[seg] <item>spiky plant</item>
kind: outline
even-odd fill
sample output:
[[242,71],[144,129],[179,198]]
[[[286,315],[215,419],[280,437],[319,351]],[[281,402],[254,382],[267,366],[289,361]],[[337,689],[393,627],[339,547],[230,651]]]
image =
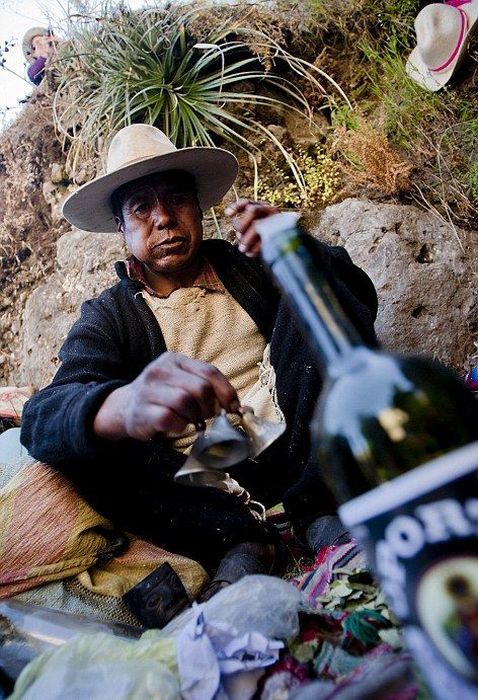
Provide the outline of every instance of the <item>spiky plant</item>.
[[[58,63],[61,78],[55,99],[55,120],[59,131],[71,144],[69,150],[70,163],[74,172],[85,159],[104,155],[110,136],[120,128],[135,122],[154,124],[163,130],[178,147],[232,142],[250,153],[256,170],[259,147],[251,141],[252,134],[261,133],[282,153],[299,187],[305,192],[305,183],[296,161],[271,130],[255,117],[254,111],[258,106],[293,111],[312,117],[311,108],[298,84],[306,80],[327,95],[322,83],[325,79],[341,101],[349,102],[338,85],[320,69],[290,54],[262,31],[242,27],[238,22],[227,22],[217,29],[209,32],[204,41],[194,43],[187,29],[199,11],[191,6],[180,5],[172,9],[132,12],[124,9],[91,23],[83,21],[73,34]],[[245,34],[249,42],[253,36],[255,46],[272,58],[272,68],[267,70],[247,47]],[[287,71],[275,72],[279,61]],[[253,91],[244,89],[254,83]]]

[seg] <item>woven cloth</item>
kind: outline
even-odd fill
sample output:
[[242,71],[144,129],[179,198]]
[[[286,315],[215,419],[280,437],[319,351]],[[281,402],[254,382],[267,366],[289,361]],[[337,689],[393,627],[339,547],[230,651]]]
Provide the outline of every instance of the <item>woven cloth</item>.
[[0,418],[10,420],[19,427],[24,404],[32,396],[35,391],[34,386],[16,387],[11,386],[7,387],[0,387]]
[[[206,581],[208,577],[202,566],[194,561],[168,552],[145,541],[120,536],[112,527],[111,523],[96,512],[80,496],[69,480],[48,466],[36,461],[28,460],[18,465],[0,466],[0,598],[8,597],[43,584],[80,575],[79,581],[83,587],[95,594],[118,597],[166,561],[170,563],[183,582],[188,593],[194,598]],[[127,548],[123,554],[118,551]]]
[[208,579],[207,573],[200,564],[183,556],[171,553],[146,541],[139,539],[131,539],[127,549],[123,554],[116,556],[105,562],[92,567],[77,576],[78,581],[87,589],[93,593],[120,598],[132,587],[164,563],[168,562],[178,575],[191,598],[195,598]]
[[19,470],[0,491],[0,597],[6,597],[46,582],[72,576],[89,568],[110,548],[110,542],[106,533],[111,527],[110,523],[95,512],[77,493],[71,483],[48,466],[36,461],[29,461],[21,466]]
[[329,589],[334,582],[339,582],[353,572],[357,570],[366,570],[366,564],[364,555],[355,540],[344,544],[324,547],[320,550],[313,565],[307,568],[305,572],[295,577],[292,581],[305,595],[309,607],[313,609],[321,608],[323,603],[320,599]]

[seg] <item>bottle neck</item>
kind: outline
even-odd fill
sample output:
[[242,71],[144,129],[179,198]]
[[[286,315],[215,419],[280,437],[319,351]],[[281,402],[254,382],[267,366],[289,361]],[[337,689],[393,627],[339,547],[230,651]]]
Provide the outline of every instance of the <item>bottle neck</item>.
[[[305,335],[320,364],[327,373],[333,372],[333,368],[346,360],[356,346],[363,344],[357,331],[344,312],[328,282],[302,240],[302,234],[294,221],[292,228],[285,220],[281,225],[282,229],[262,234],[262,254],[301,325]],[[276,217],[291,217],[288,213]],[[261,225],[261,230],[265,227],[266,219]]]

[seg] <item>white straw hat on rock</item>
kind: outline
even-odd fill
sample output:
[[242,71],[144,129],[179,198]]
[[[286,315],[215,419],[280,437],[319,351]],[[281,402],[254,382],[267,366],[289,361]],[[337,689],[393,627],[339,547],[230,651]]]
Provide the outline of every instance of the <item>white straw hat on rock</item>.
[[117,228],[114,219],[111,202],[112,193],[121,186],[142,177],[171,170],[182,170],[192,175],[195,180],[199,204],[202,210],[217,205],[236,180],[238,169],[238,162],[233,154],[221,148],[209,147],[193,147],[177,149],[162,131],[155,127],[143,124],[134,124],[119,130],[112,140],[108,152],[106,174],[96,178],[82,186],[65,200],[62,210],[64,217],[73,225],[82,230],[96,232],[116,232]]
[[417,45],[408,58],[406,68],[407,74],[423,87],[431,91],[436,91],[443,87],[451,78],[457,68],[465,57],[472,31],[477,28],[478,12],[478,0],[450,0],[445,3],[435,3],[425,6],[416,17],[415,28],[417,39]]

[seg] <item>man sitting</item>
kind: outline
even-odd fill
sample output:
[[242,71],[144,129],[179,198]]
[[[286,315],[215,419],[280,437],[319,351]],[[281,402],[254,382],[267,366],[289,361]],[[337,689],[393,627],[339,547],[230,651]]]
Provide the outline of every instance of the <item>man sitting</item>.
[[[132,256],[118,265],[119,283],[83,305],[80,319],[74,324],[60,352],[61,365],[52,383],[30,399],[23,413],[22,442],[34,457],[55,466],[76,484],[94,508],[122,528],[170,550],[194,558],[216,574],[217,580],[231,582],[246,573],[270,572],[276,551],[276,532],[261,519],[249,498],[269,506],[282,501],[299,535],[318,531],[312,524],[320,515],[333,513],[336,505],[323,484],[310,448],[309,424],[322,382],[312,356],[288,310],[259,261],[260,243],[254,223],[278,210],[266,204],[242,200],[229,208],[239,240],[239,248],[223,240],[202,240],[202,210],[218,203],[234,183],[237,173],[237,159],[224,149],[200,147],[176,149],[158,128],[136,124],[120,130],[110,145],[107,174],[79,188],[64,204],[63,214],[74,226],[88,231],[120,232]],[[196,437],[194,426],[217,414],[220,407],[235,413],[241,403],[252,404],[258,416],[287,422],[287,431],[256,459],[240,462],[216,488],[176,483],[173,477],[186,460],[186,453]],[[376,293],[367,275],[352,264],[344,248],[328,246],[311,238],[310,246],[345,309],[367,345],[376,343],[373,324],[377,308]],[[334,519],[329,541],[342,535]]]

